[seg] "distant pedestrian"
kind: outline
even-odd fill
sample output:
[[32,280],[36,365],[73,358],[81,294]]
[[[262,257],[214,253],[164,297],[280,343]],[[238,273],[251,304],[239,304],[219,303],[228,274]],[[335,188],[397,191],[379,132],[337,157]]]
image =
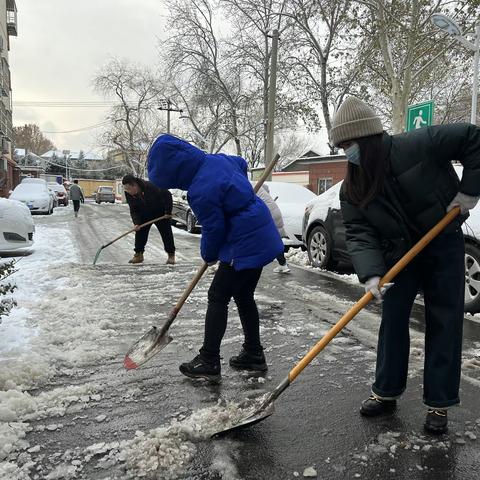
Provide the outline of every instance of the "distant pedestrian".
[[[464,317],[465,259],[464,239],[461,225],[480,197],[480,129],[474,125],[465,123],[431,126],[392,136],[383,131],[381,120],[369,106],[354,97],[349,97],[341,105],[332,122],[331,138],[334,144],[344,149],[348,164],[346,177],[340,193],[341,209],[345,226],[347,247],[358,278],[376,298],[383,301],[382,319],[379,334],[375,378],[370,397],[362,403],[360,413],[365,416],[373,416],[393,411],[407,384],[409,356],[409,316],[417,293],[422,289],[425,305],[425,351],[423,400],[428,409],[424,428],[431,433],[444,433],[447,429],[447,409],[459,403],[462,348],[462,330]],[[444,217],[446,212],[457,206],[461,207],[461,214],[424,248],[408,266],[395,277],[389,288],[379,285],[381,277],[424,235]],[[464,167],[461,181],[457,176],[452,165],[453,160],[459,160]]]
[[[288,234],[285,229],[284,222],[280,209],[275,201],[270,194],[269,188],[267,184],[263,184],[257,193],[258,196],[262,199],[269,209],[275,224],[279,233],[282,238],[288,238]],[[275,273],[279,273],[286,274],[291,272],[289,267],[283,251],[275,258],[280,265],[273,270]]]
[[[132,220],[135,226],[135,238],[134,257],[128,262],[134,264],[142,263],[144,260],[144,252],[148,239],[151,224],[140,229],[139,225],[159,217],[172,214],[172,195],[168,190],[159,188],[152,183],[141,179],[130,174],[126,174],[122,180],[126,199],[129,206]],[[171,219],[165,219],[154,223],[161,236],[164,246],[165,251],[168,256],[166,263],[173,265],[175,262],[175,247],[173,234],[171,224]]]
[[80,203],[84,203],[84,196],[83,192],[81,188],[78,184],[78,180],[75,179],[73,185],[71,185],[69,190],[70,200],[72,200],[74,209],[74,213],[75,217],[78,217],[78,213],[80,208]]

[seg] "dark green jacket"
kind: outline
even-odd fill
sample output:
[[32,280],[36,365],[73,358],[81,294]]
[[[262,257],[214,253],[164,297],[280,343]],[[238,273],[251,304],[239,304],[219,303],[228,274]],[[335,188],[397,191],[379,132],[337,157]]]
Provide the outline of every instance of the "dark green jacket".
[[[383,152],[385,160],[389,163],[389,171],[384,186],[384,192],[363,208],[348,202],[343,188],[340,193],[341,206],[346,232],[347,247],[354,267],[360,281],[364,282],[372,276],[383,276],[390,267],[423,235],[439,221],[446,214],[446,208],[458,191],[473,196],[480,196],[480,128],[470,124],[463,123],[428,127],[393,136],[383,133]],[[464,165],[463,178],[459,181],[452,165],[452,160],[459,160]],[[465,220],[466,216],[457,219],[445,231],[454,231]]]

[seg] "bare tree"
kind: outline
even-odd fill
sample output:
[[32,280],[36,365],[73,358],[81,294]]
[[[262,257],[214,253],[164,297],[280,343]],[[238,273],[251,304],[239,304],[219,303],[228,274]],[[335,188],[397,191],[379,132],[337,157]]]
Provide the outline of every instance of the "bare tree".
[[43,134],[38,125],[34,124],[24,124],[26,125],[13,127],[14,144],[16,148],[21,148],[39,155],[46,153],[47,151],[55,149],[54,144]]
[[168,5],[170,15],[169,18],[172,34],[164,45],[166,54],[165,59],[169,71],[178,77],[187,79],[186,84],[198,88],[205,98],[210,99],[215,98],[214,118],[222,122],[215,122],[218,133],[224,138],[223,142],[234,141],[236,153],[242,155],[241,140],[239,134],[241,130],[241,120],[240,115],[241,105],[244,100],[244,89],[238,65],[228,57],[224,42],[214,24],[215,20],[215,12],[210,0],[169,0]]
[[363,81],[364,93],[376,95],[376,106],[386,105],[382,112],[390,119],[393,132],[398,133],[404,129],[406,111],[408,104],[420,99],[419,95],[432,86],[443,84],[455,62],[462,53],[454,42],[444,37],[430,22],[431,14],[440,11],[451,16],[468,29],[478,14],[479,0],[463,0],[459,1],[445,0],[412,0],[404,2],[393,2],[386,0],[356,0],[365,8],[360,23],[364,34],[356,59],[366,66],[362,74],[357,77],[358,81]]
[[108,98],[112,98],[118,102],[108,114],[108,118],[111,122],[102,135],[102,145],[118,150],[122,153],[121,157],[130,171],[137,176],[145,176],[146,154],[152,141],[163,129],[157,110],[159,103],[164,97],[158,80],[149,69],[122,61],[114,59],[107,63],[94,79],[94,88]]
[[[333,2],[329,0],[290,0],[283,14],[292,21],[295,33],[293,42],[291,46],[291,52],[294,69],[294,84],[300,89],[304,90],[311,102],[319,101],[328,135],[331,129],[331,109],[336,107],[350,87],[355,77],[355,72],[350,72],[340,80],[339,73],[342,69],[341,58],[346,52],[351,50],[355,43],[355,21],[357,12],[351,0],[339,0]],[[348,38],[344,37],[348,28],[349,34]]]

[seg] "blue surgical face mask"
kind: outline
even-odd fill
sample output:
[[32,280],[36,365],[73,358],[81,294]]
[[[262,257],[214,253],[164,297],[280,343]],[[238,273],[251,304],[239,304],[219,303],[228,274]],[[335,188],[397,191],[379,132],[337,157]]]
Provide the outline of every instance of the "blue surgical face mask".
[[355,165],[360,166],[360,162],[361,158],[360,149],[358,143],[354,142],[348,148],[344,149],[344,152],[348,161]]

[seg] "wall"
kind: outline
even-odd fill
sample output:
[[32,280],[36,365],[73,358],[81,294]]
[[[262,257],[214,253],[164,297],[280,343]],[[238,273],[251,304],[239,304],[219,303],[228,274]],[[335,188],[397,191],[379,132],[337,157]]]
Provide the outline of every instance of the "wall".
[[100,186],[109,186],[114,188],[114,191],[116,191],[116,180],[105,180],[83,179],[78,179],[78,184],[82,189],[85,197],[91,197],[96,190]]
[[317,194],[319,193],[318,188],[318,178],[332,178],[332,185],[334,185],[345,178],[346,173],[347,169],[347,160],[343,160],[339,161],[311,164],[310,167],[309,189]]
[[272,181],[283,182],[288,183],[292,183],[309,188],[310,180],[310,175],[308,170],[301,171],[281,172],[274,172],[272,175]]

